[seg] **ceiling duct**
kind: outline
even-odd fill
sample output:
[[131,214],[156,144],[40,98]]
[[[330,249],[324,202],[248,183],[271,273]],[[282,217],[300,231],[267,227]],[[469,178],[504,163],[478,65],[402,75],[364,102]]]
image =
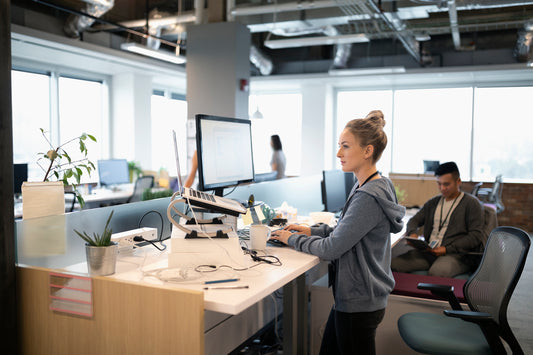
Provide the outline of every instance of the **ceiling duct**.
[[531,46],[533,38],[533,20],[526,23],[523,29],[518,33],[518,37],[516,45],[514,49],[514,55],[519,62],[529,62],[531,57],[531,52],[532,48]]
[[[93,24],[95,21],[95,19],[89,17],[70,14],[63,28],[66,35],[72,38],[80,38],[80,34]],[[114,0],[85,0],[86,4],[85,13],[92,16],[96,17],[100,17],[110,10],[114,7]]]
[[272,71],[273,67],[272,61],[263,54],[256,46],[252,45],[250,49],[250,59],[251,63],[257,67],[262,75],[270,75]]

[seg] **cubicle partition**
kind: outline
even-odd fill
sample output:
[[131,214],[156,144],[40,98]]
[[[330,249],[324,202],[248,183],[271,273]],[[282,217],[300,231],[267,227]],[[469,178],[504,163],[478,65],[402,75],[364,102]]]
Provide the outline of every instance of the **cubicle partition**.
[[322,202],[321,187],[322,176],[320,174],[301,177],[288,178],[239,186],[226,197],[247,201],[250,195],[253,194],[256,201],[262,201],[274,208],[281,206],[283,202],[287,202],[288,205],[297,209],[299,215],[307,215],[311,212],[324,211],[324,206]]
[[[165,214],[171,198],[153,200],[79,211],[56,216],[16,221],[17,265],[17,287],[20,346],[21,354],[42,353],[71,353],[78,352],[110,354],[123,353],[150,354],[154,353],[227,354],[276,318],[284,307],[296,317],[307,314],[292,293],[305,296],[305,278],[301,277],[284,286],[284,303],[277,297],[265,297],[237,314],[226,314],[205,309],[204,292],[182,289],[175,285],[150,285],[134,279],[129,281],[114,275],[107,277],[88,277],[86,271],[84,242],[73,230],[83,231],[89,234],[101,233],[111,212],[113,216],[110,225],[114,233],[144,227],[155,227],[164,239],[171,235],[171,225]],[[265,182],[237,187],[229,196],[247,200],[250,194],[273,207],[278,207],[284,201],[298,209],[298,213],[305,214],[322,209],[319,175]],[[90,284],[89,302],[92,308],[92,316],[58,311],[51,307],[52,292],[51,277],[56,273],[60,275],[80,277]],[[287,339],[284,345],[291,353],[304,353],[306,317],[294,323],[285,323],[285,327],[298,334],[290,344]],[[123,258],[120,264],[122,269],[138,269],[142,266],[130,264]],[[148,259],[159,252],[147,245]],[[319,261],[309,259],[303,273]],[[287,308],[287,304],[299,310],[299,314]],[[287,312],[284,319],[291,320]]]

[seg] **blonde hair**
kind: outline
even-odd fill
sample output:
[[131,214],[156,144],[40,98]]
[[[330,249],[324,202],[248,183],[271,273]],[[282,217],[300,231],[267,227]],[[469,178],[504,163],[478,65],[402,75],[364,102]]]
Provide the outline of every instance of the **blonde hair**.
[[347,129],[357,138],[358,138],[362,147],[369,145],[373,145],[374,151],[372,157],[373,163],[376,163],[380,158],[387,144],[387,137],[383,129],[386,123],[382,111],[378,110],[373,110],[363,119],[354,119],[348,122],[345,127]]

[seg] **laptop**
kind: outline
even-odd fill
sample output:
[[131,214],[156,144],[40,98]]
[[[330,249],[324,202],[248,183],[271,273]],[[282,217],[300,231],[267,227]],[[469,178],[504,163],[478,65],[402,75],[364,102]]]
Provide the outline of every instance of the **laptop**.
[[173,129],[173,136],[175,155],[177,170],[177,181],[178,185],[177,190],[183,198],[188,199],[191,204],[196,206],[205,208],[216,212],[228,214],[233,216],[237,216],[240,214],[245,214],[247,210],[242,204],[234,200],[218,196],[193,189],[184,187],[181,180],[181,174],[177,142],[176,133]]

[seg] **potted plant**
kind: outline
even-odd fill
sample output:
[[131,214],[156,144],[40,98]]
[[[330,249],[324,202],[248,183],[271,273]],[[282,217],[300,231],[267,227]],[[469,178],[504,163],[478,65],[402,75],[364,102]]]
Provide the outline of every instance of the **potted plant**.
[[[77,189],[79,182],[85,170],[90,176],[91,171],[95,169],[94,165],[87,157],[87,147],[85,141],[88,139],[97,142],[94,136],[84,133],[77,137],[69,140],[59,146],[55,147],[47,136],[47,132],[41,128],[41,133],[50,149],[44,153],[38,153],[39,158],[36,163],[44,171],[44,177],[42,181],[38,182],[24,182],[22,187],[23,207],[23,219],[40,217],[63,214],[65,211],[65,188],[67,187],[71,189],[80,206],[84,207],[84,201]],[[77,143],[81,154],[81,158],[73,160],[71,155],[66,150],[67,146]]]
[[137,178],[142,175],[142,169],[138,163],[134,161],[129,161],[128,164],[129,176],[130,182],[135,182],[136,178]]
[[85,232],[80,232],[74,229],[74,232],[85,241],[86,254],[88,269],[90,274],[100,276],[110,275],[115,272],[118,244],[111,241],[112,230],[109,226],[114,211],[111,211],[106,223],[103,232],[100,234],[94,232],[92,237]]
[[[57,181],[62,181],[65,187],[71,186],[79,203],[83,208],[84,201],[81,195],[77,190],[77,185],[79,185],[84,169],[90,177],[91,171],[95,170],[95,166],[87,157],[88,150],[85,142],[88,138],[96,143],[96,138],[90,134],[84,133],[77,137],[71,139],[56,147],[52,144],[44,129],[40,128],[41,133],[48,144],[50,149],[45,153],[39,153],[40,158],[37,161],[37,163],[45,173],[43,181],[48,181],[53,175]],[[79,150],[83,157],[73,161],[71,157],[67,152],[65,147],[74,142],[78,143]]]

